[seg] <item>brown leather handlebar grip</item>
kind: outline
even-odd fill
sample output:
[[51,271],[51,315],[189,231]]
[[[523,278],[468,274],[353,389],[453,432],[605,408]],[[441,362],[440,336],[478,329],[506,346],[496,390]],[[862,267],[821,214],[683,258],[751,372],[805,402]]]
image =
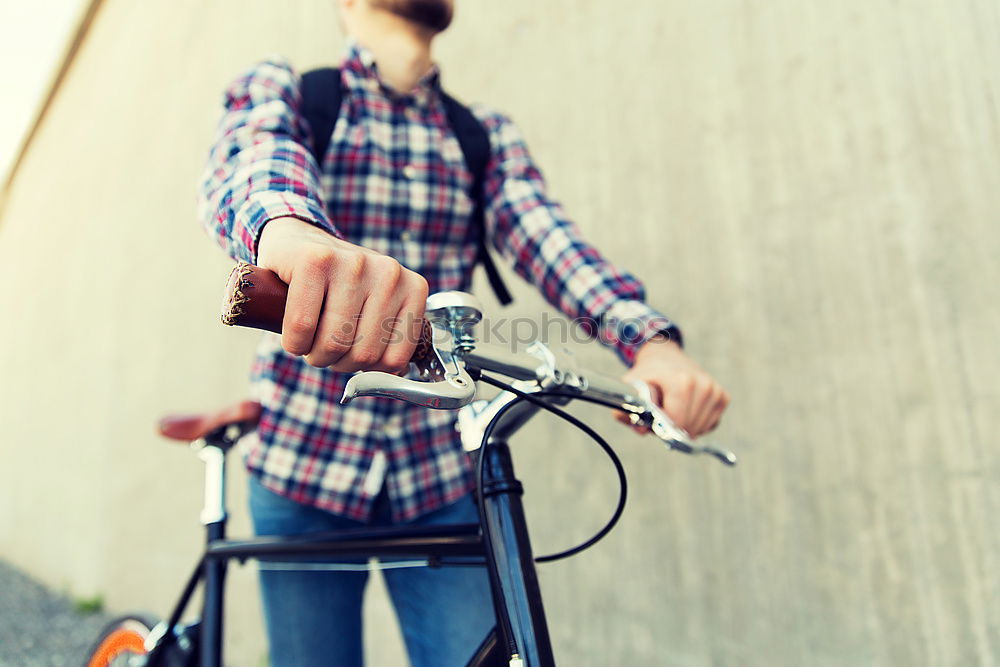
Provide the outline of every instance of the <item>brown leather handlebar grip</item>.
[[281,334],[283,320],[288,291],[288,286],[273,272],[241,261],[231,272],[226,287],[222,311],[222,322],[227,325],[261,329]]
[[[226,287],[222,309],[222,322],[227,325],[260,329],[280,334],[282,330],[282,325],[288,292],[288,286],[274,272],[240,261],[230,274]],[[432,335],[429,323],[425,320],[422,327],[422,332],[411,360],[419,366],[430,368],[435,366],[436,358],[432,349]]]

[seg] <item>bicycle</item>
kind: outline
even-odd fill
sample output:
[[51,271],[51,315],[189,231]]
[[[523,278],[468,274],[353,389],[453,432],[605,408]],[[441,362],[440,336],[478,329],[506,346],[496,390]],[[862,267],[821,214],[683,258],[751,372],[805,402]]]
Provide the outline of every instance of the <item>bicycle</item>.
[[[570,557],[594,544],[611,530],[623,512],[627,490],[624,469],[611,447],[590,427],[557,407],[576,399],[624,411],[634,425],[646,426],[671,449],[688,454],[708,454],[729,465],[737,463],[733,453],[695,443],[654,404],[648,387],[589,372],[537,341],[519,353],[479,343],[473,332],[483,313],[474,296],[459,292],[443,292],[428,297],[423,334],[411,361],[412,379],[380,372],[359,372],[348,381],[342,402],[361,396],[386,396],[437,409],[460,409],[459,422],[464,448],[476,452],[478,523],[426,528],[402,527],[358,529],[293,537],[264,537],[236,540],[226,538],[225,455],[239,439],[256,426],[261,406],[248,401],[215,413],[165,418],[160,432],[173,439],[190,440],[205,463],[204,504],[200,518],[205,528],[205,550],[167,621],[157,623],[140,616],[126,616],[109,625],[90,653],[88,667],[120,664],[136,667],[218,666],[222,664],[223,590],[229,560],[272,562],[279,557],[287,563],[342,557],[422,559],[430,567],[486,567],[490,579],[496,623],[469,660],[468,666],[552,667],[555,663],[534,563]],[[554,413],[590,435],[602,448],[615,466],[621,487],[617,507],[606,525],[586,542],[556,554],[534,558],[507,440],[541,409]],[[287,287],[271,272],[241,262],[229,276],[223,323],[280,332]],[[181,626],[180,620],[199,582],[203,585],[202,618]],[[477,380],[502,390],[492,400],[476,399]],[[510,384],[487,374],[497,374],[513,380]]]

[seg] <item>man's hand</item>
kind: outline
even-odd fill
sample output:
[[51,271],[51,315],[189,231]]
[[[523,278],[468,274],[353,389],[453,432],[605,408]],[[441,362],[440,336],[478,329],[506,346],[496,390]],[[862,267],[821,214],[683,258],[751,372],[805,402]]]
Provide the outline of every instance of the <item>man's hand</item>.
[[[693,438],[715,429],[730,400],[729,394],[707,373],[703,370],[674,342],[662,337],[656,337],[647,342],[639,349],[633,366],[622,379],[629,381],[640,380],[649,385],[654,399],[677,426],[687,431]],[[624,413],[619,413],[618,419],[624,423],[629,423]],[[645,433],[649,429],[639,429]]]
[[428,292],[427,282],[422,276],[401,266],[395,259],[346,242],[307,222],[294,218],[287,217],[270,220],[264,227],[259,240],[257,262],[259,266],[274,271],[289,287],[282,329],[282,346],[289,354],[302,355],[313,366],[330,367],[337,371],[378,370],[396,373],[405,370],[419,338]]

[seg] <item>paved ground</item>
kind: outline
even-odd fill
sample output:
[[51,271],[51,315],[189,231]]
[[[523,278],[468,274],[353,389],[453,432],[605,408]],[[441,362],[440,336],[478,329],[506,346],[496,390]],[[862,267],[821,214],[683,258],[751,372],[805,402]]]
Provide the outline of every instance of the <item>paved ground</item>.
[[85,652],[108,620],[107,616],[101,612],[81,613],[72,600],[51,591],[0,559],[0,667],[76,667],[81,664]]

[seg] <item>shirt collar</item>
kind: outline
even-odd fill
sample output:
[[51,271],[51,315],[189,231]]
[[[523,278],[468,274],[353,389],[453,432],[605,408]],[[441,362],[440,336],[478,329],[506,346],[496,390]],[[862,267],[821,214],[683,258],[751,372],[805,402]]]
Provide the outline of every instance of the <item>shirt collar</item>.
[[436,64],[419,80],[413,90],[407,93],[401,93],[393,89],[381,80],[373,54],[354,40],[349,38],[341,69],[346,73],[344,80],[349,90],[363,94],[375,94],[406,103],[412,103],[421,107],[427,107],[440,92],[440,71]]

